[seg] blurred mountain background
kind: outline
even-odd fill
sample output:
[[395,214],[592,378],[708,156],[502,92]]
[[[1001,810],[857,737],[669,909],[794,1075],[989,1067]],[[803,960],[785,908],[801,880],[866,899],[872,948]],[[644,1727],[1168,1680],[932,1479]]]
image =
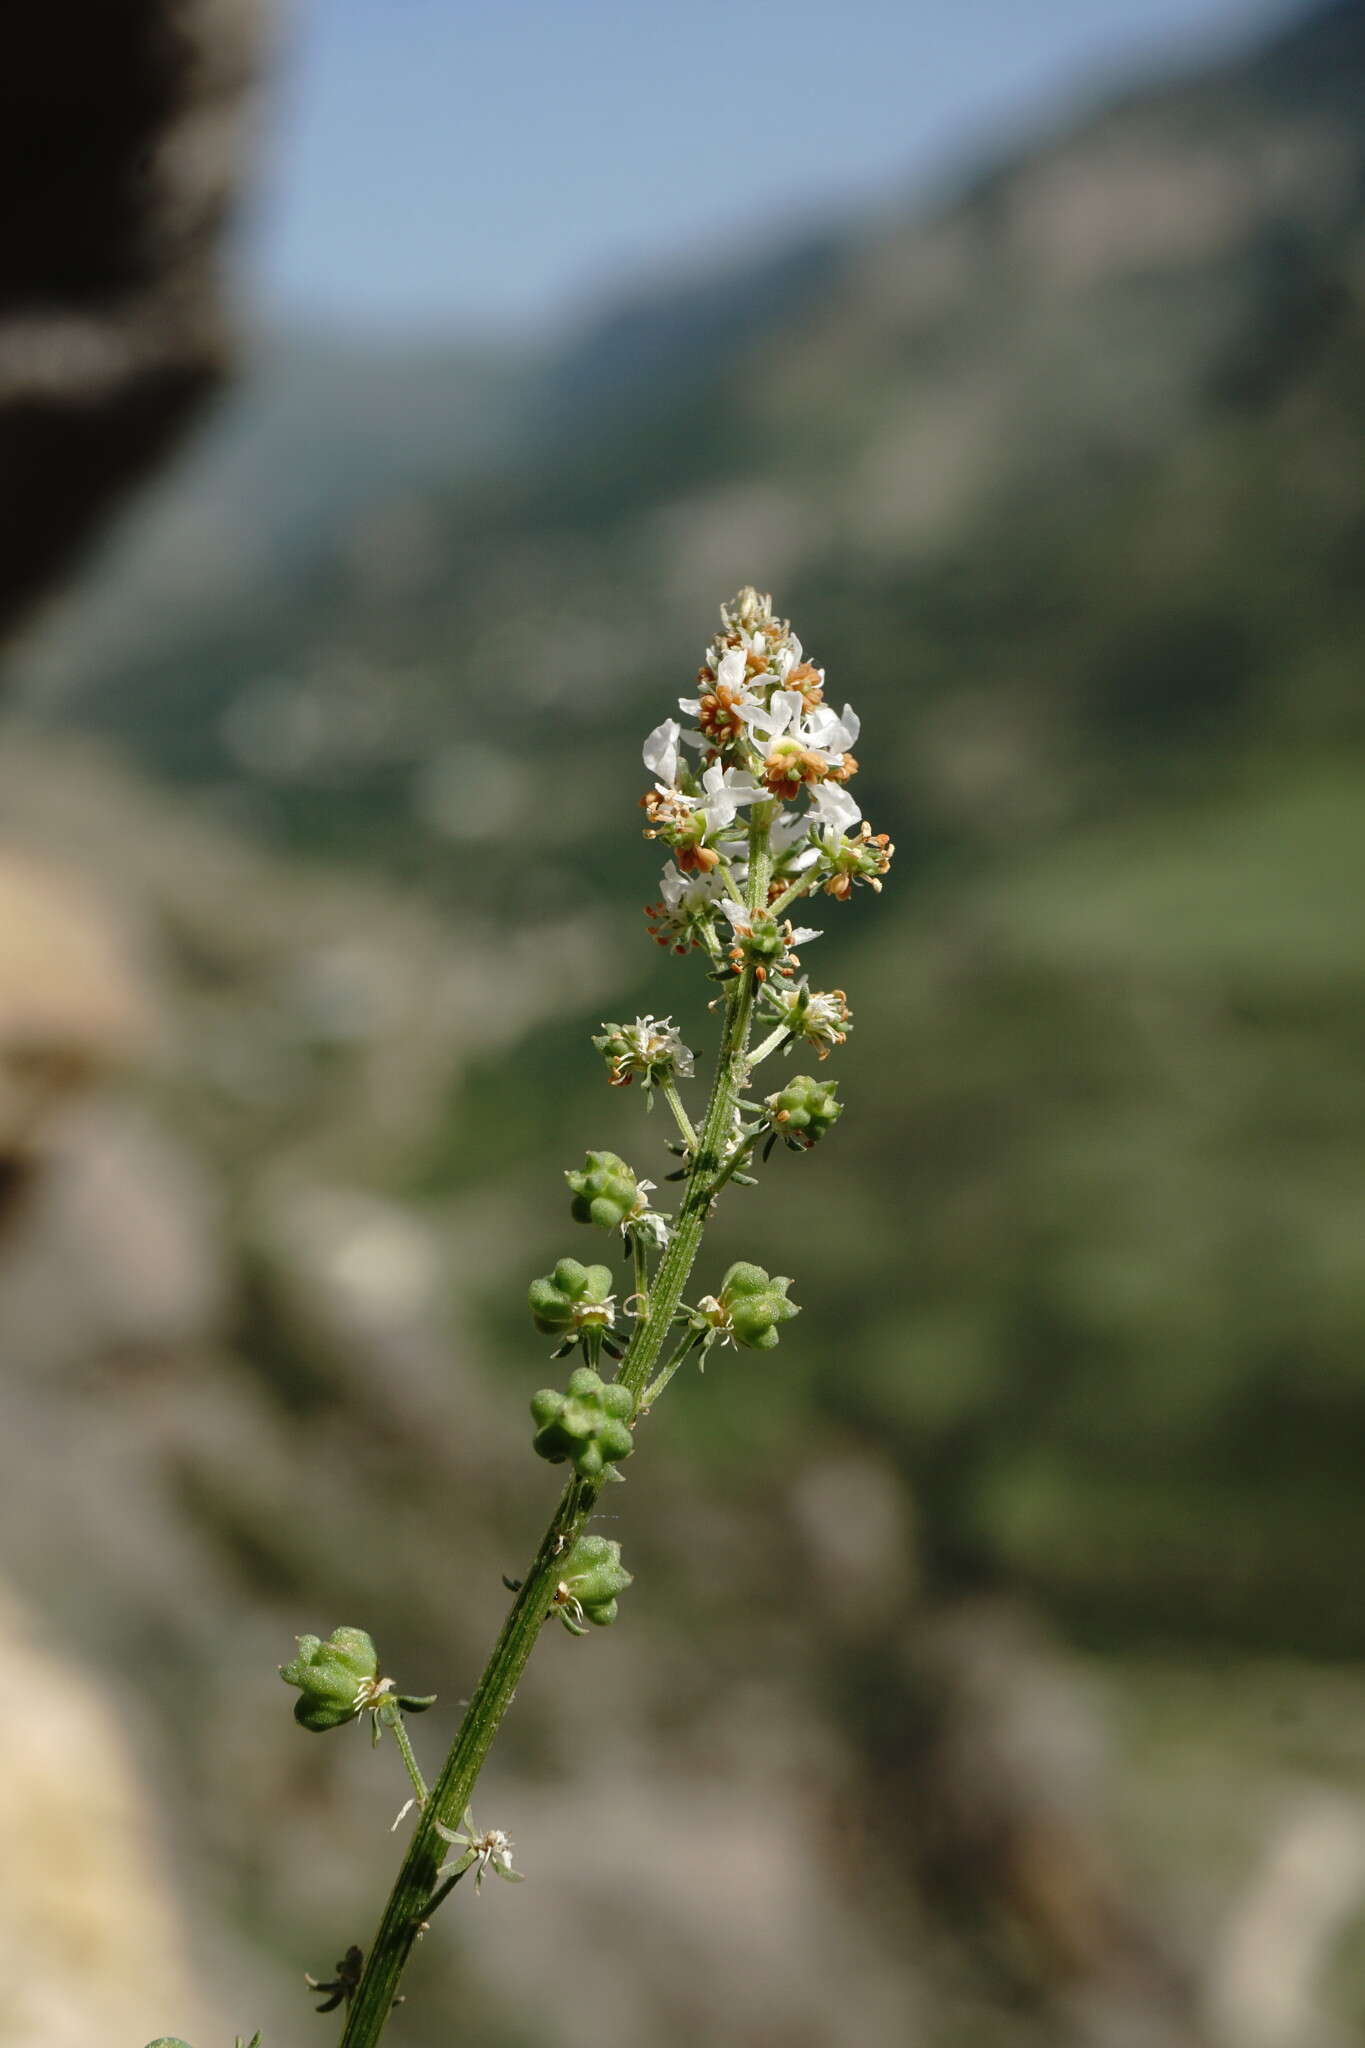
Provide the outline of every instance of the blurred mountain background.
[[690,683],[722,596],[757,582],[864,717],[860,801],[900,850],[886,895],[830,909],[810,970],[853,1002],[838,1134],[722,1210],[707,1264],[745,1255],[797,1274],[803,1312],[774,1361],[738,1359],[680,1384],[619,1513],[637,1587],[610,1637],[542,1646],[479,1802],[519,1843],[535,1888],[452,1910],[416,1967],[394,2048],[428,2048],[461,2023],[488,2043],[928,2044],[1345,2048],[1365,2025],[1365,1488],[1365,1078],[1365,467],[1365,8],[1337,0],[1244,54],[1118,98],[912,208],[893,201],[641,293],[557,346],[358,342],[296,332],[265,344],[197,440],[12,657],[0,778],[0,991],[5,1568],[18,1595],[112,1692],[159,1803],[161,1848],[210,2010],[279,2044],[313,2037],[298,1978],[365,1938],[388,1881],[399,1776],[360,1737],[300,1738],[273,1670],[301,1630],[366,1625],[406,1684],[443,1693],[417,1741],[434,1758],[556,1489],[528,1456],[525,1399],[545,1379],[523,1288],[575,1242],[558,1176],[589,1145],[614,1145],[660,1179],[661,1136],[606,1087],[586,1037],[605,1015],[667,1010],[706,1047],[705,984],[645,941],[655,853],[635,836],[640,739]]

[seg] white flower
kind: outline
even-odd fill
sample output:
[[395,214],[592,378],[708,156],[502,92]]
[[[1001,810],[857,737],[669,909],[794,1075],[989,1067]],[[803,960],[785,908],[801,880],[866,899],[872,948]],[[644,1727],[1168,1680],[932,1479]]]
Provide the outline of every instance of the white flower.
[[709,831],[719,831],[733,822],[739,807],[767,796],[767,792],[745,771],[732,768],[722,770],[718,761],[707,768],[702,777],[703,797],[699,804],[706,818]]
[[[646,1207],[622,1225],[622,1236],[632,1237],[659,1250],[667,1246],[671,1233],[669,1219],[664,1213]],[[653,1183],[643,1182],[641,1187],[652,1187]]]
[[[737,930],[748,930],[753,919],[763,919],[768,914],[764,911],[750,912],[747,907],[726,897],[719,903],[719,908]],[[793,928],[788,923],[782,927],[790,946],[821,936],[821,931],[804,928]]]
[[785,678],[789,671],[801,661],[803,652],[801,642],[794,634],[788,633],[786,639],[778,648],[773,657],[774,666],[780,678]]
[[836,783],[824,782],[811,789],[811,809],[822,825],[840,835],[850,832],[858,823],[862,815],[860,808],[845,786]]
[[[667,799],[666,805],[653,808],[666,810],[673,823],[699,810],[705,815],[707,832],[718,832],[733,822],[739,807],[767,795],[747,772],[713,763],[701,776],[701,794],[688,794],[679,788],[681,728],[676,720],[668,719],[647,737],[642,752],[645,765],[656,777],[655,789],[659,797]],[[701,733],[686,736],[700,745],[706,743]]]
[[770,830],[770,841],[775,861],[779,863],[783,874],[788,875],[802,872],[819,857],[818,848],[812,844],[800,845],[812,829],[808,814],[784,809],[775,819]]
[[804,699],[795,691],[776,690],[768,707],[749,703],[738,708],[740,717],[771,744],[780,739],[795,739],[806,750],[815,754],[829,766],[837,766],[856,742],[860,728],[859,717],[847,703],[841,715],[836,715],[830,707],[822,704],[807,712]]
[[716,673],[717,684],[737,693],[745,692],[747,688],[747,647],[729,649],[718,663]]
[[714,927],[714,914],[724,899],[718,867],[683,874],[669,861],[659,882],[659,901],[646,905],[649,928],[661,946],[669,946],[673,952],[688,952],[689,947],[708,943],[706,936]]
[[[715,662],[716,682],[706,687],[707,694],[714,695],[724,692],[722,700],[737,709],[759,702],[752,685],[763,678],[749,678],[744,648],[730,648]],[[679,708],[693,718],[702,717],[702,699],[700,695],[693,698],[678,698]]]
[[660,886],[664,905],[672,912],[684,915],[693,915],[712,911],[720,904],[728,902],[720,876],[715,871],[684,875],[671,860],[663,870]]

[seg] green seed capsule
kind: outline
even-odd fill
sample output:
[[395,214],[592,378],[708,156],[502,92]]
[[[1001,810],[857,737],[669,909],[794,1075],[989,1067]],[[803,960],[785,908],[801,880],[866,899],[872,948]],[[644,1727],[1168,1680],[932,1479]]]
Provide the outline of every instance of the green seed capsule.
[[837,1100],[836,1085],[824,1083],[808,1075],[796,1075],[780,1090],[766,1098],[765,1107],[770,1128],[792,1149],[807,1149],[827,1133],[842,1113],[843,1105]]
[[633,1171],[616,1153],[588,1151],[584,1169],[565,1173],[574,1198],[570,1209],[574,1219],[608,1229],[617,1229],[647,1204]]
[[787,1291],[792,1283],[788,1276],[769,1276],[765,1269],[748,1262],[736,1262],[726,1271],[717,1301],[724,1315],[727,1332],[736,1343],[747,1348],[766,1350],[775,1347],[779,1340],[777,1326],[799,1314],[798,1305],[787,1299]]
[[610,1605],[614,1613],[616,1596],[632,1582],[632,1575],[620,1564],[620,1542],[589,1534],[580,1537],[565,1562],[563,1578],[588,1612]]
[[534,1325],[542,1334],[558,1336],[592,1325],[609,1327],[612,1321],[612,1274],[608,1267],[601,1265],[585,1266],[571,1258],[563,1258],[556,1265],[552,1274],[533,1280],[528,1291],[528,1301]]
[[300,1697],[293,1708],[296,1721],[313,1732],[324,1732],[344,1724],[361,1711],[378,1675],[377,1653],[371,1637],[363,1629],[337,1628],[326,1642],[311,1634],[298,1638],[298,1656],[279,1670],[283,1681],[300,1689]]
[[581,1366],[570,1377],[566,1392],[542,1388],[529,1403],[537,1429],[533,1442],[536,1453],[553,1463],[571,1461],[582,1479],[599,1479],[607,1467],[629,1455],[635,1444],[627,1423],[635,1404],[627,1388],[603,1381],[593,1369]]

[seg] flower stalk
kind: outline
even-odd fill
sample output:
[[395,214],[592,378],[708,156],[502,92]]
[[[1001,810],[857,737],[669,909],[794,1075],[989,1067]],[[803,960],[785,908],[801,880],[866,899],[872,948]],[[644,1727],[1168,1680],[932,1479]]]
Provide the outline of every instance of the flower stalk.
[[[552,1604],[562,1555],[571,1548],[594,1511],[604,1480],[584,1481],[570,1478],[470,1701],[450,1754],[424,1805],[350,2007],[339,2048],[372,2048],[380,2040],[412,1948],[432,1910],[445,1846],[439,1828],[456,1827],[468,1807],[479,1775]],[[711,1098],[689,1172],[677,1222],[651,1290],[649,1309],[622,1359],[617,1382],[638,1397],[647,1383],[677,1311],[700,1246],[711,1201],[711,1184],[747,1071],[745,1057],[754,1001],[753,971],[749,969],[733,984],[727,1000],[724,1038]]]
[[[646,740],[643,757],[656,782],[644,800],[646,837],[663,840],[672,853],[649,916],[656,941],[678,955],[699,951],[720,991],[721,1039],[705,1111],[695,1123],[677,1087],[693,1073],[693,1056],[668,1018],[606,1024],[595,1041],[614,1087],[639,1081],[648,1107],[661,1092],[679,1133],[681,1199],[672,1220],[651,1207],[650,1184],[613,1152],[589,1152],[584,1167],[567,1173],[576,1220],[622,1237],[634,1287],[624,1306],[632,1334],[619,1329],[610,1267],[564,1258],[528,1292],[534,1328],[555,1341],[555,1358],[580,1351],[566,1390],[545,1387],[532,1398],[536,1453],[570,1472],[525,1579],[507,1582],[515,1596],[439,1775],[427,1788],[402,1720],[431,1702],[394,1692],[364,1631],[340,1629],[327,1644],[306,1636],[283,1676],[302,1690],[295,1716],[318,1732],[364,1715],[393,1732],[413,1787],[416,1816],[407,1850],[364,1965],[354,1950],[330,1992],[347,2004],[341,2048],[375,2048],[385,2030],[412,1947],[466,1870],[520,1880],[502,1829],[476,1830],[469,1808],[483,1766],[545,1621],[556,1615],[576,1637],[615,1620],[618,1593],[632,1582],[616,1543],[586,1532],[605,1485],[619,1479],[640,1424],[689,1357],[722,1345],[763,1352],[779,1344],[779,1326],[798,1313],[787,1278],[739,1260],[694,1308],[682,1302],[720,1192],[727,1184],[748,1185],[756,1140],[804,1152],[832,1127],[842,1109],[832,1090],[800,1074],[762,1104],[746,1100],[753,1066],[802,1039],[822,1057],[843,1039],[849,1015],[842,992],[815,993],[797,975],[796,949],[821,934],[793,928],[784,911],[816,887],[843,902],[859,882],[878,890],[893,852],[884,835],[872,836],[848,790],[859,721],[847,704],[839,715],[823,702],[823,678],[767,600],[748,588],[725,608],[693,698],[678,700],[693,729],[668,718]],[[754,1052],[749,1043],[759,1018],[766,1034]],[[606,1360],[618,1361],[614,1379],[601,1377]]]
[[412,1787],[414,1797],[419,1808],[425,1807],[429,1794],[400,1711],[395,1710],[392,1720],[386,1722],[394,1737]]

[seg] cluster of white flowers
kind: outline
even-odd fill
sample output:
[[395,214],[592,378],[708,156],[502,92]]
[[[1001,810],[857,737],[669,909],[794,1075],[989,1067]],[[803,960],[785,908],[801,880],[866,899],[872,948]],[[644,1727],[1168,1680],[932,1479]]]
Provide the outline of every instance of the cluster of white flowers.
[[[742,925],[750,807],[764,806],[773,861],[769,903],[784,905],[815,887],[845,899],[859,879],[878,890],[894,850],[884,834],[873,835],[847,785],[858,769],[851,750],[859,735],[859,718],[847,703],[838,714],[824,702],[825,672],[806,660],[799,640],[772,611],[771,599],[748,587],[721,610],[721,627],[698,674],[698,695],[678,699],[688,725],[669,717],[647,737],[642,755],[655,784],[643,799],[647,836],[661,840],[673,855],[663,872],[659,902],[648,909],[657,942],[681,953],[698,944],[715,954],[733,946],[734,931]],[[791,945],[819,935],[814,931],[791,932]]]

